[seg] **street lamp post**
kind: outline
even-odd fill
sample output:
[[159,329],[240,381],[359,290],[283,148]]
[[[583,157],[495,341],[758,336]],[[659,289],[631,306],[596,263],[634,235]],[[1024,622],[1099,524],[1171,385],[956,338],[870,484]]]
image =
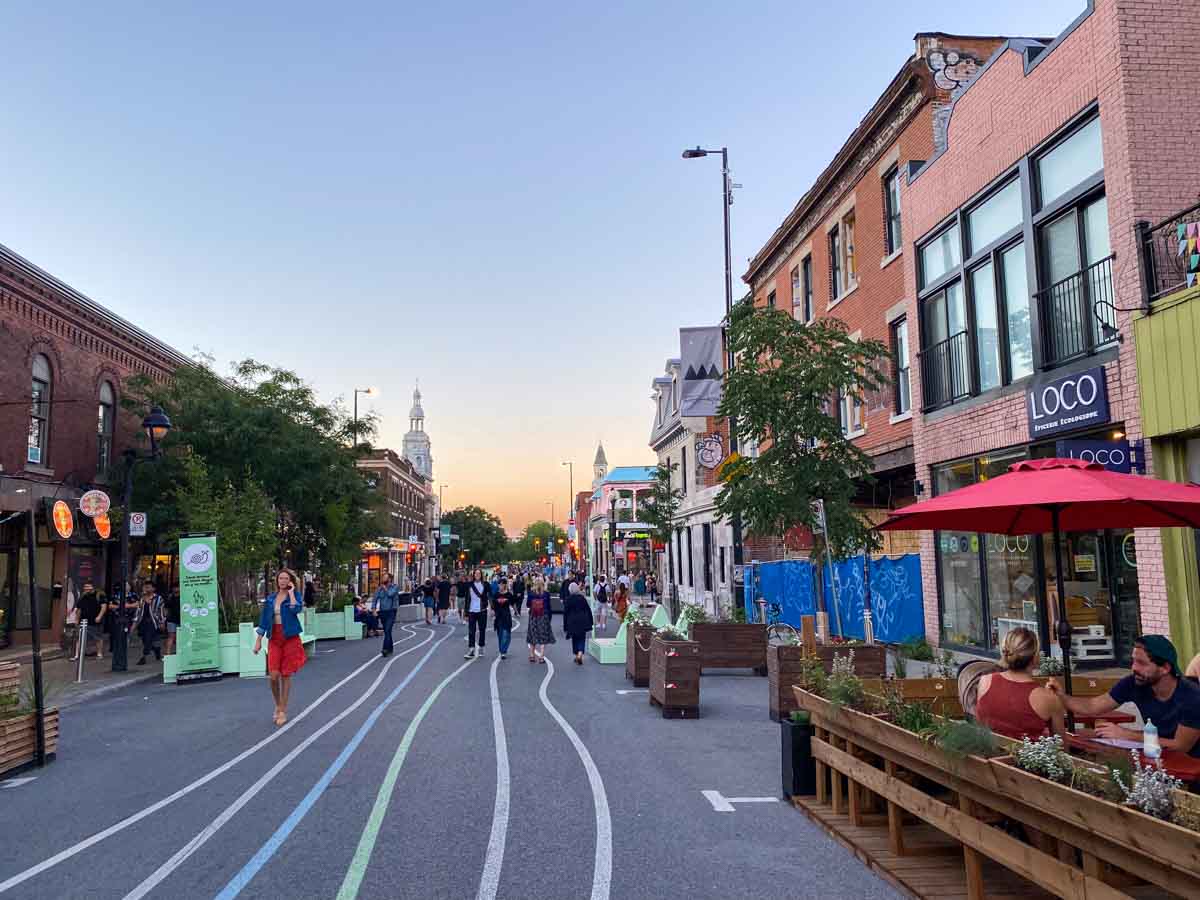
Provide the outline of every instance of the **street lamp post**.
[[160,443],[172,427],[169,419],[160,406],[155,405],[143,420],[142,425],[148,436],[151,448],[149,454],[140,454],[131,447],[124,451],[126,464],[123,494],[123,507],[125,519],[121,537],[121,583],[119,587],[122,600],[116,629],[113,633],[112,672],[127,671],[128,637],[124,630],[124,607],[128,599],[129,571],[129,519],[131,510],[135,468],[138,463],[157,460],[162,452]]
[[575,497],[573,487],[573,461],[565,461],[561,464],[569,468],[569,495],[567,508],[569,512],[569,519],[573,517],[573,510]]
[[[720,152],[722,163],[722,181],[724,241],[725,293],[726,307],[726,329],[732,310],[732,277],[730,223],[730,207],[732,203],[733,184],[730,178],[727,147],[716,150],[697,148],[684,150],[681,156],[685,159],[700,158]],[[734,514],[731,522],[734,566],[743,565],[743,553],[740,516]],[[738,452],[738,442],[735,416],[729,416],[729,437],[731,454]],[[734,358],[726,337],[726,372],[731,372],[734,365]]]
[[617,516],[616,512],[617,496],[614,491],[610,496],[609,529],[609,538],[610,536],[608,566],[606,567],[611,575],[615,576],[616,570],[614,556],[615,549]]
[[378,390],[374,387],[369,387],[365,389],[354,389],[353,436],[354,446],[357,447],[359,442],[358,435],[358,395],[362,394],[368,397],[374,397],[378,395]]

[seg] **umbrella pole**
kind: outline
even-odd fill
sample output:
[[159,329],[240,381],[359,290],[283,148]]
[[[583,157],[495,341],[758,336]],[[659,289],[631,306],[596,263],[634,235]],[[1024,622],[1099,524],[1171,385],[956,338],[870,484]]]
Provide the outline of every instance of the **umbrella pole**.
[[[1056,583],[1058,599],[1057,635],[1063,655],[1064,681],[1065,688],[1068,695],[1072,694],[1071,663],[1071,643],[1072,631],[1067,616],[1061,533],[1059,528],[1060,520],[1060,509],[1056,506],[1051,509],[1056,569]],[[1068,711],[1067,718],[1069,732],[1074,728],[1073,717]]]

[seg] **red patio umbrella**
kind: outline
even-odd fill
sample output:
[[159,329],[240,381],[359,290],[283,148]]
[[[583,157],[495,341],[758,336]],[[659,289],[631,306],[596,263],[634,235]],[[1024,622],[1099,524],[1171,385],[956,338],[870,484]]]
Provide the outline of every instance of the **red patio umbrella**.
[[1006,474],[904,508],[878,526],[878,530],[934,530],[967,531],[1013,535],[1053,532],[1057,576],[1058,612],[1057,636],[1063,652],[1066,689],[1071,692],[1070,643],[1072,632],[1067,618],[1062,559],[1061,532],[1092,531],[1109,528],[1176,527],[1200,528],[1200,487],[1129,474],[1110,472],[1098,463],[1072,459],[1051,458],[1021,461],[1010,466]]

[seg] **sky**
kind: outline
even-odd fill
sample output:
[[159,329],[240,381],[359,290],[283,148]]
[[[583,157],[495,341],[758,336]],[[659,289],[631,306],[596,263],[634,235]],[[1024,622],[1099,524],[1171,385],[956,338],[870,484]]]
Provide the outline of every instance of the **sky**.
[[724,311],[719,157],[686,161],[679,154],[687,146],[728,147],[737,191],[731,217],[736,298],[746,262],[769,237],[912,53],[915,32],[1057,35],[1084,7],[1084,0],[859,0],[849,16],[844,5],[813,2],[612,2],[603,5],[543,0],[517,3],[269,2],[17,4],[6,11],[7,131],[0,153],[6,184],[0,211],[0,242],[182,352],[212,354],[221,370],[246,356],[296,370],[326,402],[374,386],[380,395],[359,402],[381,419],[377,443],[400,449],[419,378],[436,477],[448,508],[474,503],[498,514],[510,532],[551,513],[565,522],[572,460],[576,492],[589,486],[596,445],[602,439],[610,465],[652,465],[650,384],[679,349],[678,328],[716,323]]

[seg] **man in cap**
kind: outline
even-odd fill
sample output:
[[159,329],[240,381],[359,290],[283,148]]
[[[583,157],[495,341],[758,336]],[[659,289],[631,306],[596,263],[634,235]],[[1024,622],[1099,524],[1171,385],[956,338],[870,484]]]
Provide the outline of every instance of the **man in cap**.
[[[1148,634],[1135,639],[1130,674],[1122,679],[1106,694],[1088,698],[1067,696],[1056,679],[1051,679],[1048,686],[1062,701],[1067,710],[1077,716],[1099,716],[1111,712],[1124,703],[1133,702],[1144,721],[1152,721],[1158,730],[1160,744],[1164,750],[1172,750],[1200,757],[1200,686],[1182,678],[1174,645],[1163,635]],[[1143,734],[1110,722],[1099,722],[1096,731],[1098,737],[1140,741]]]

